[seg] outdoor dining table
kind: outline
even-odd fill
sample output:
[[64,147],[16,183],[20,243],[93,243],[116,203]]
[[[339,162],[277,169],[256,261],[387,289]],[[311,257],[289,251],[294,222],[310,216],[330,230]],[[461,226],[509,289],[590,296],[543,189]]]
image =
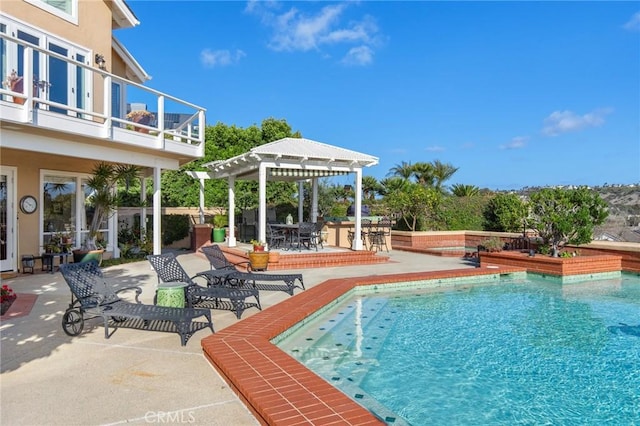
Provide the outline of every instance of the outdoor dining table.
[[290,224],[282,223],[274,223],[269,225],[275,229],[281,229],[285,231],[287,238],[285,239],[286,249],[292,249],[294,241],[294,236],[296,235],[299,228],[299,223]]

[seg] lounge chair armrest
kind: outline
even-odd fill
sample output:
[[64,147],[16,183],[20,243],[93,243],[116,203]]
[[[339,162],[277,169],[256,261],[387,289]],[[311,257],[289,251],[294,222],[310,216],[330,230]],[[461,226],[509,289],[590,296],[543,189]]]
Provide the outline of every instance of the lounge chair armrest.
[[129,286],[131,287],[127,287],[116,290],[115,293],[117,294],[125,291],[134,290],[136,291],[135,298],[136,303],[142,303],[139,301],[139,297],[142,292],[142,291],[141,287],[137,286]]

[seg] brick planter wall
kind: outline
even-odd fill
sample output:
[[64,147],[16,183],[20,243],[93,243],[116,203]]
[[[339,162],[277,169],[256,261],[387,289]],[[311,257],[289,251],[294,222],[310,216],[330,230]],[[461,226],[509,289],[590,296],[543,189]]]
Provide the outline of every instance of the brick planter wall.
[[538,255],[531,257],[526,254],[518,252],[503,251],[501,252],[480,252],[481,267],[485,267],[493,265],[520,267],[526,268],[528,272],[560,276],[579,275],[610,272],[617,272],[621,270],[621,257],[612,255],[579,256],[571,258],[556,258],[548,256]]

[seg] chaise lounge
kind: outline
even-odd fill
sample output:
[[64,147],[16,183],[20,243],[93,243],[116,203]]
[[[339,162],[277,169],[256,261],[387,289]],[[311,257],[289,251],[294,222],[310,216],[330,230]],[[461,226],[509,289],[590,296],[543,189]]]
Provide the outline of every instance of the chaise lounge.
[[[237,269],[249,262],[243,262],[235,264],[230,262],[226,257],[218,245],[211,245],[205,246],[200,249],[209,261],[212,270],[210,275],[214,276],[214,280],[221,276],[227,281],[234,281],[242,285],[250,284],[254,288],[266,290],[283,290],[292,296],[296,287],[305,290],[302,274],[276,274],[247,272]],[[283,282],[286,286],[273,286],[273,282]],[[201,275],[207,275],[204,271]],[[298,280],[299,285],[295,284]]]
[[[147,258],[158,275],[158,282],[182,282],[188,285],[185,290],[187,304],[190,306],[204,307],[208,302],[213,301],[216,308],[220,305],[220,299],[229,299],[233,310],[239,320],[245,309],[254,306],[261,310],[258,290],[254,288],[246,288],[230,285],[227,274],[223,274],[217,280],[213,280],[210,276],[209,271],[202,272],[190,277],[172,253],[156,255],[149,255]],[[200,286],[193,280],[196,278],[204,278],[207,282],[207,287]],[[257,303],[247,303],[246,299],[250,297],[254,297]]]
[[[72,301],[63,316],[62,325],[64,332],[70,336],[78,336],[84,328],[85,315],[102,318],[104,322],[106,340],[110,337],[109,328],[110,322],[113,327],[140,328],[153,331],[164,331],[175,332],[180,335],[182,346],[185,346],[188,340],[195,332],[208,327],[214,332],[210,313],[208,309],[178,308],[143,304],[137,299],[143,290],[137,286],[122,288],[116,291],[105,279],[97,262],[93,260],[88,262],[66,264],[60,265],[60,270],[72,293]],[[135,303],[120,298],[117,294],[127,290],[136,290]],[[207,322],[198,322],[193,320],[202,316],[206,317]]]

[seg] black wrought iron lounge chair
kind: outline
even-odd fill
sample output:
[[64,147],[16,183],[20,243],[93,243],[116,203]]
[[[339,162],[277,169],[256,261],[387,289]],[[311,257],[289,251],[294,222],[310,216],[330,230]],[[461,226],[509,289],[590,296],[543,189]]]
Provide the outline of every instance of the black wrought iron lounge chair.
[[[302,274],[278,274],[249,272],[240,270],[248,262],[232,263],[228,260],[219,246],[215,245],[205,246],[200,249],[209,261],[212,270],[218,271],[218,275],[225,273],[220,271],[228,271],[227,281],[231,283],[236,283],[240,285],[250,285],[254,288],[265,290],[283,290],[292,296],[296,287],[305,290]],[[266,283],[280,282],[284,282],[285,286],[276,286]],[[295,283],[299,281],[299,286]]]
[[[155,331],[166,331],[177,332],[180,336],[183,347],[193,333],[207,327],[214,331],[209,310],[203,309],[167,307],[143,304],[137,299],[143,290],[138,286],[122,288],[116,291],[105,279],[97,262],[93,261],[82,263],[62,264],[60,270],[72,293],[71,303],[63,315],[62,326],[65,333],[70,336],[80,335],[84,327],[85,315],[104,318],[105,338],[110,338],[109,327],[110,323],[113,327],[139,328]],[[135,303],[120,298],[117,294],[123,291],[136,289]],[[206,317],[207,322],[199,322],[193,320],[202,316]]]
[[[189,306],[198,307],[210,307],[210,302],[214,302],[214,307],[220,306],[220,299],[229,299],[233,310],[239,320],[245,308],[256,306],[261,311],[258,289],[252,288],[244,288],[230,285],[230,279],[229,274],[214,274],[210,271],[205,271],[190,277],[172,253],[156,255],[149,255],[147,258],[158,275],[158,282],[183,282],[187,284],[186,290],[186,299]],[[198,277],[206,280],[207,288],[198,284],[193,280]],[[256,303],[247,303],[246,298],[255,297]]]

